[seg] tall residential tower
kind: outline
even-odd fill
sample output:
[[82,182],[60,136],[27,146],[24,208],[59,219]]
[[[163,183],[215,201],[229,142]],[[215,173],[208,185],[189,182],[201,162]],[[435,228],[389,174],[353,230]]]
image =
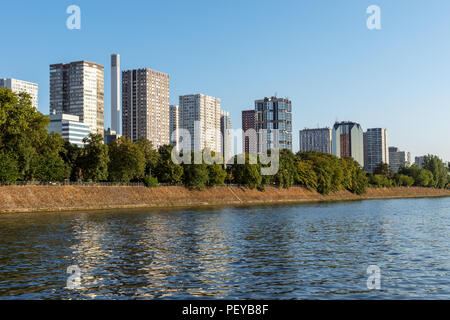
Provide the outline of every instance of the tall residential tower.
[[26,81],[15,79],[9,78],[7,79],[0,79],[0,87],[4,87],[9,89],[16,93],[19,93],[24,92],[30,95],[31,97],[33,107],[38,108],[38,84]]
[[170,143],[169,130],[170,113],[169,106],[169,75],[161,72],[146,68],[124,71],[122,73],[122,134],[134,141],[143,138],[150,140],[155,148]]
[[340,158],[352,157],[355,160],[364,168],[364,155],[363,136],[363,132],[362,128],[359,123],[349,122],[336,122],[333,127],[332,136],[332,154]]
[[374,171],[381,163],[389,164],[388,134],[386,129],[378,128],[372,128],[367,130],[364,134],[364,169],[370,173],[374,173]]
[[104,136],[104,67],[98,64],[86,61],[78,61],[76,62],[56,64],[50,65],[50,114],[68,114],[78,116],[80,121],[89,125],[91,132]]

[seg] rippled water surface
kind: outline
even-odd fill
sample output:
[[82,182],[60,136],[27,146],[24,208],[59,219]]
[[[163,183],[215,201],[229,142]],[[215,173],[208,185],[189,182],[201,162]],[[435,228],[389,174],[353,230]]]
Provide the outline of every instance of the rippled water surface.
[[[450,299],[450,198],[436,199],[390,200],[282,206],[216,208],[212,209],[58,213],[14,214],[0,215],[0,299],[136,299],[196,299],[215,298],[238,299],[395,299],[411,298],[432,299]],[[368,265],[377,265],[381,270],[381,290],[368,290],[367,285],[367,269]],[[68,276],[67,267],[77,264],[81,270],[81,288],[76,290],[66,288]]]

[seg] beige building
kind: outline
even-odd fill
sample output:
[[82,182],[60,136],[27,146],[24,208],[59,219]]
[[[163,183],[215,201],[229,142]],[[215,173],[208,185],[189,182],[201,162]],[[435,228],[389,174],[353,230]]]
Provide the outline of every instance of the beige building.
[[202,94],[193,94],[189,95],[184,95],[179,97],[179,113],[180,129],[184,129],[188,130],[191,136],[191,151],[201,151],[206,148],[219,153],[222,152],[221,135],[221,128],[220,99]]
[[30,95],[31,96],[32,104],[34,108],[38,109],[38,84],[26,81],[15,79],[10,78],[6,79],[0,79],[0,87],[4,87],[9,89],[16,93],[19,93],[24,92]]
[[170,143],[170,118],[169,95],[169,76],[170,75],[146,68],[124,71],[122,73],[122,134],[134,141],[140,138],[146,138],[151,141],[156,148]]
[[50,65],[50,114],[68,114],[78,116],[80,121],[88,125],[93,133],[104,135],[104,67],[95,63],[84,61],[78,61],[76,62],[56,64]]

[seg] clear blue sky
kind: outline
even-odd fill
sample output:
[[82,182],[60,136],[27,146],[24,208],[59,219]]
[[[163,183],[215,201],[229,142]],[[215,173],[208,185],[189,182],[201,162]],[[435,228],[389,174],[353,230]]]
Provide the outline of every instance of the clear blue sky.
[[[273,95],[290,98],[293,102],[294,152],[298,150],[298,130],[306,127],[331,126],[336,119],[358,121],[364,128],[383,127],[388,128],[390,144],[412,152],[412,156],[432,153],[450,161],[450,0],[369,0],[300,0],[284,1],[247,0],[119,1],[86,0],[56,1],[16,1],[2,2],[0,13],[2,28],[0,59],[0,77],[11,77],[37,82],[40,90],[39,110],[47,115],[49,102],[49,64],[82,60],[97,62],[105,66],[105,121],[109,126],[110,84],[110,53],[121,53],[122,69],[147,67],[171,74],[171,104],[177,104],[179,94],[202,93],[222,98],[222,109],[230,111],[234,128],[241,126],[241,110],[253,108],[255,99]],[[366,8],[373,4],[381,6],[382,30],[370,32],[366,27]],[[66,8],[72,4],[80,5],[82,14],[81,30],[67,30],[66,25]]]

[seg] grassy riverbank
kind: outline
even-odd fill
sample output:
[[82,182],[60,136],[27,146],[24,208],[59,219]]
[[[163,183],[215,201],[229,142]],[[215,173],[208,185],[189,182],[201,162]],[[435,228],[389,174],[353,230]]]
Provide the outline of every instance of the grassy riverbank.
[[210,206],[215,205],[252,205],[286,203],[319,202],[326,201],[347,201],[371,199],[413,198],[430,197],[441,197],[450,196],[450,190],[442,190],[427,188],[408,188],[407,187],[368,189],[366,194],[360,196],[346,191],[340,191],[329,195],[325,195],[300,187],[294,187],[287,189],[269,187],[263,192],[242,187],[228,187],[224,186],[208,188],[202,191],[173,186],[153,188],[137,187],[106,187],[84,186],[9,186],[0,188],[0,213],[11,212],[63,211],[80,210],[89,210],[123,208]]

